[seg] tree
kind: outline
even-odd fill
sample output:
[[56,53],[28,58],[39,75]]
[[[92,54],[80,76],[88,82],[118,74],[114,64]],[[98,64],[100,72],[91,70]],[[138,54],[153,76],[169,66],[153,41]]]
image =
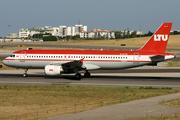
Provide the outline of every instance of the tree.
[[123,38],[126,38],[126,30],[124,30],[123,34]]
[[69,40],[70,38],[70,36],[66,36],[66,39]]
[[54,36],[46,36],[48,37],[43,37],[43,41],[57,41],[57,38]]
[[122,32],[120,31],[115,31],[115,39],[119,39],[122,38]]
[[173,34],[176,35],[179,33],[177,31],[173,31]]
[[73,38],[71,39],[79,39],[80,37],[80,35],[76,35],[71,37]]
[[28,38],[29,39],[31,39],[31,35],[29,33]]
[[127,28],[127,33],[126,38],[130,38],[130,35],[129,28]]
[[35,34],[31,37],[34,38],[43,38],[43,34]]
[[43,35],[53,35],[51,33],[47,33],[47,32]]
[[137,31],[133,31],[130,36],[130,38],[132,38],[136,37],[136,35]]

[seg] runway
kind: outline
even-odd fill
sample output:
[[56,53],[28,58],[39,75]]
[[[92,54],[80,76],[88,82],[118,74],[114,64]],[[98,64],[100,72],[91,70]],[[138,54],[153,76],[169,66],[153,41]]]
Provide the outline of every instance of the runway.
[[0,84],[33,84],[54,85],[80,85],[101,86],[132,86],[137,87],[142,86],[147,87],[145,86],[160,87],[169,87],[180,88],[180,68],[176,68],[150,67],[140,67],[138,68],[129,69],[125,70],[101,71],[95,70],[97,71],[91,71],[91,77],[89,78],[82,77],[82,79],[80,80],[75,80],[74,78],[74,74],[67,74],[59,76],[48,76],[44,75],[44,71],[42,70],[29,70],[28,73],[28,77],[21,77],[24,72],[23,70],[0,70]]
[[[21,76],[24,72],[24,70],[1,70],[0,68],[0,84],[35,84],[56,85],[85,85],[106,86],[143,86],[164,87],[175,87],[179,88],[180,86],[180,68],[157,67],[152,67],[148,66],[150,67],[140,67],[131,69],[121,70],[105,70],[107,71],[100,70],[90,71],[92,76],[90,78],[86,78],[82,77],[83,78],[79,81],[74,79],[74,74],[64,74],[60,76],[52,76],[54,77],[46,76],[44,74],[44,70],[29,70],[28,72],[29,76],[25,78]],[[13,52],[13,50],[0,50],[0,60],[2,60]],[[177,62],[180,62],[180,53],[176,53],[176,58],[171,61]],[[84,74],[83,72],[82,75]]]

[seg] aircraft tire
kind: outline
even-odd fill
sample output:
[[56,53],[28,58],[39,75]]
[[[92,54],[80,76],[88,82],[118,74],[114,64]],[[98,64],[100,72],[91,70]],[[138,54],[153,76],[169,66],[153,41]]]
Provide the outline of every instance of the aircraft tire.
[[90,77],[92,75],[88,72],[85,72],[84,75],[84,77]]
[[78,72],[75,76],[76,79],[79,80],[81,79],[81,74],[79,73]]
[[27,77],[28,75],[27,74],[23,74],[23,77]]

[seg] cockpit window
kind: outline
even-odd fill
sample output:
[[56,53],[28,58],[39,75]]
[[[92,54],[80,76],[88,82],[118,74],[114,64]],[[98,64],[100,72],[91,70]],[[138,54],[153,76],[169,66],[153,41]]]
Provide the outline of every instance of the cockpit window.
[[14,57],[16,56],[12,54],[8,57]]

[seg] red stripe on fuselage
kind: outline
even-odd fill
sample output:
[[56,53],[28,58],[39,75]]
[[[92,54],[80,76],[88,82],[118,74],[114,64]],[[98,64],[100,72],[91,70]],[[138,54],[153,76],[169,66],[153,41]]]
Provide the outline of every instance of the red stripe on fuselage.
[[151,52],[147,52],[131,51],[115,51],[111,50],[113,51],[104,50],[100,51],[101,50],[20,50],[22,51],[17,51],[12,54],[19,54],[23,53],[24,55],[24,53],[29,54],[56,54],[71,55],[77,54],[82,55],[134,55],[135,53],[139,53],[139,55],[172,55],[174,54],[166,53]]

